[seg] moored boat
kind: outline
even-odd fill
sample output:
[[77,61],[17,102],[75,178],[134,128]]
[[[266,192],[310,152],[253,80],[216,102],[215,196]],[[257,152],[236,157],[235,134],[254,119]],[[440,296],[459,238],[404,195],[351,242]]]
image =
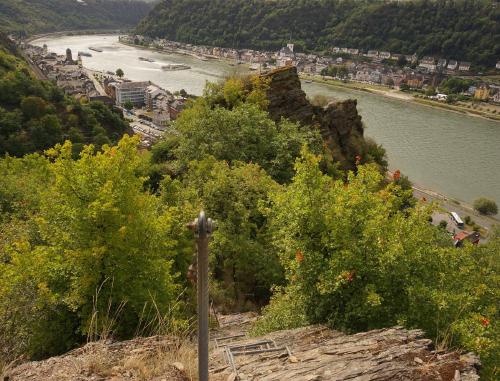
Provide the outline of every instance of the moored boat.
[[191,69],[191,67],[187,65],[183,64],[168,64],[161,67],[161,68],[166,71],[183,70]]

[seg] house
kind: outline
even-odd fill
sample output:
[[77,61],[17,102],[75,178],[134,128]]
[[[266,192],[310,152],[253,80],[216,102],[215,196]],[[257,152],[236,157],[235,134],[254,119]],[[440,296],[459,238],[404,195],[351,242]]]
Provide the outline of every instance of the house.
[[440,59],[439,59],[437,63],[437,67],[440,69],[442,69],[446,68],[447,60],[442,58]]
[[485,85],[482,85],[476,89],[474,93],[474,98],[480,100],[488,100],[490,96],[490,90],[489,86]]
[[354,55],[358,55],[359,53],[359,49],[349,48],[348,51],[349,54]]
[[166,95],[166,91],[155,85],[149,85],[145,90],[145,103],[147,108],[151,111],[157,109],[157,102],[159,97],[162,96]]
[[375,50],[369,50],[367,53],[367,57],[372,58],[378,58],[379,54],[379,52]]
[[389,52],[380,52],[379,57],[382,59],[390,59],[391,55],[391,53]]
[[407,61],[408,62],[412,63],[416,63],[418,61],[418,57],[415,52],[413,55],[405,55],[405,57]]
[[287,46],[281,48],[279,52],[278,51],[278,56],[281,58],[295,58],[295,56],[293,52],[294,46],[294,44],[287,44]]
[[377,70],[375,70],[370,73],[370,82],[377,83],[381,83],[382,74]]
[[476,86],[469,86],[468,90],[466,91],[466,95],[474,96],[475,92],[477,88]]
[[161,110],[157,110],[153,112],[152,123],[160,127],[166,127],[170,121],[171,120],[170,113],[169,111]]
[[452,70],[453,71],[457,70],[458,66],[458,62],[455,60],[449,60],[447,67],[448,70]]
[[412,75],[412,76],[407,77],[406,80],[407,85],[411,88],[422,88],[423,84],[424,84],[424,80],[422,76]]
[[469,71],[470,69],[471,63],[469,62],[460,62],[458,69],[460,71]]
[[418,67],[422,69],[428,70],[430,72],[434,72],[437,68],[434,57],[426,56],[421,59],[419,64]]
[[462,247],[465,241],[468,241],[475,245],[479,243],[480,238],[480,234],[478,232],[474,232],[460,231],[459,233],[455,234],[453,238],[455,248],[456,247]]

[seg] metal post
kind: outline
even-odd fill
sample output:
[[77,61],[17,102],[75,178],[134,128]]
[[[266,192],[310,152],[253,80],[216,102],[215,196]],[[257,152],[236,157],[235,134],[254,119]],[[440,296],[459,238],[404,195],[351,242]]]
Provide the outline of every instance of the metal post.
[[214,228],[214,222],[210,219],[206,218],[204,211],[201,211],[197,219],[188,225],[191,229],[195,231],[198,252],[197,265],[197,293],[198,315],[198,357],[199,381],[208,381],[208,356],[209,330],[208,326],[209,310],[208,267],[208,244],[210,236]]

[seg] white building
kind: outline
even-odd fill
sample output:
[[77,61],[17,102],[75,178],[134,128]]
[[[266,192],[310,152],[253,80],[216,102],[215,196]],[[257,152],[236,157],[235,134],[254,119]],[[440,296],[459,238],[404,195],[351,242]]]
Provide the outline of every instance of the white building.
[[146,89],[150,84],[150,82],[122,82],[114,85],[115,89],[116,100],[116,104],[122,106],[129,101],[135,106],[141,106],[145,104],[145,93]]
[[146,106],[150,111],[155,110],[158,108],[158,101],[161,96],[166,96],[167,92],[159,87],[155,85],[149,85],[145,90],[145,102]]

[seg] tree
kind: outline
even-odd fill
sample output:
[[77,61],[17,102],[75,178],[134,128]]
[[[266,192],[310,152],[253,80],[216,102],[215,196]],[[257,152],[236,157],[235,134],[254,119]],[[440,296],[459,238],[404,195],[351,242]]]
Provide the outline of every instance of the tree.
[[[107,324],[112,324],[115,337],[130,337],[135,331],[140,320],[147,316],[149,306],[154,302],[162,316],[177,297],[177,287],[171,266],[177,252],[173,250],[175,240],[171,235],[172,215],[165,209],[161,209],[158,198],[143,191],[144,179],[138,175],[142,160],[136,148],[139,139],[125,136],[116,147],[105,146],[102,152],[94,153],[93,146],[85,146],[78,160],[72,158],[72,146],[69,141],[48,151],[50,159],[48,182],[40,190],[39,212],[30,222],[38,239],[32,240],[22,237],[5,249],[10,260],[0,263],[0,314],[10,311],[18,313],[14,334],[26,340],[28,352],[39,357],[64,351],[83,339],[82,335],[101,332]],[[28,299],[15,297],[19,290],[30,289]]]
[[120,78],[122,78],[124,75],[124,73],[122,69],[120,68],[119,67],[116,71],[116,75]]
[[270,236],[266,226],[266,220],[259,205],[268,203],[270,194],[279,189],[278,184],[261,168],[256,164],[249,164],[238,162],[230,166],[227,162],[216,161],[212,156],[201,161],[192,161],[187,172],[176,187],[169,178],[163,186],[167,200],[178,200],[177,205],[198,205],[204,209],[208,215],[217,220],[217,229],[211,242],[213,276],[220,288],[216,302],[227,307],[233,306],[239,309],[250,303],[262,305],[268,302],[271,287],[283,282],[283,273],[276,254],[270,242]]
[[125,105],[123,105],[125,109],[129,111],[133,109],[134,105],[133,104],[130,100],[128,100],[123,104]]
[[498,206],[495,201],[482,197],[477,199],[476,199],[473,204],[474,209],[483,215],[496,215],[498,212]]
[[[219,106],[209,107],[205,99],[199,99],[192,108],[184,110],[176,121],[175,126],[180,133],[179,144],[175,154],[182,162],[187,163],[192,160],[201,160],[209,155],[213,156],[218,160],[225,160],[231,164],[237,161],[257,163],[278,182],[287,182],[293,174],[293,165],[295,158],[299,153],[303,144],[310,144],[317,152],[321,138],[316,130],[308,129],[302,129],[298,124],[283,120],[279,124],[270,119],[268,114],[255,104],[243,103],[231,110]],[[238,99],[231,96],[232,102]]]
[[265,214],[287,281],[285,287],[277,290],[257,327],[261,332],[296,324],[289,316],[297,316],[302,324],[325,323],[334,328],[349,331],[362,331],[401,324],[422,329],[437,342],[451,342],[466,349],[480,351],[489,364],[489,371],[494,371],[495,358],[500,350],[497,338],[500,326],[496,321],[498,298],[498,252],[500,241],[493,233],[491,245],[482,248],[467,244],[463,250],[455,250],[448,234],[427,222],[432,210],[427,206],[419,205],[401,211],[398,193],[393,191],[396,185],[381,187],[383,176],[371,165],[358,165],[356,174],[349,173],[346,181],[332,179],[322,173],[319,167],[319,158],[304,152],[296,165],[297,172],[292,181],[282,192],[273,193]]

